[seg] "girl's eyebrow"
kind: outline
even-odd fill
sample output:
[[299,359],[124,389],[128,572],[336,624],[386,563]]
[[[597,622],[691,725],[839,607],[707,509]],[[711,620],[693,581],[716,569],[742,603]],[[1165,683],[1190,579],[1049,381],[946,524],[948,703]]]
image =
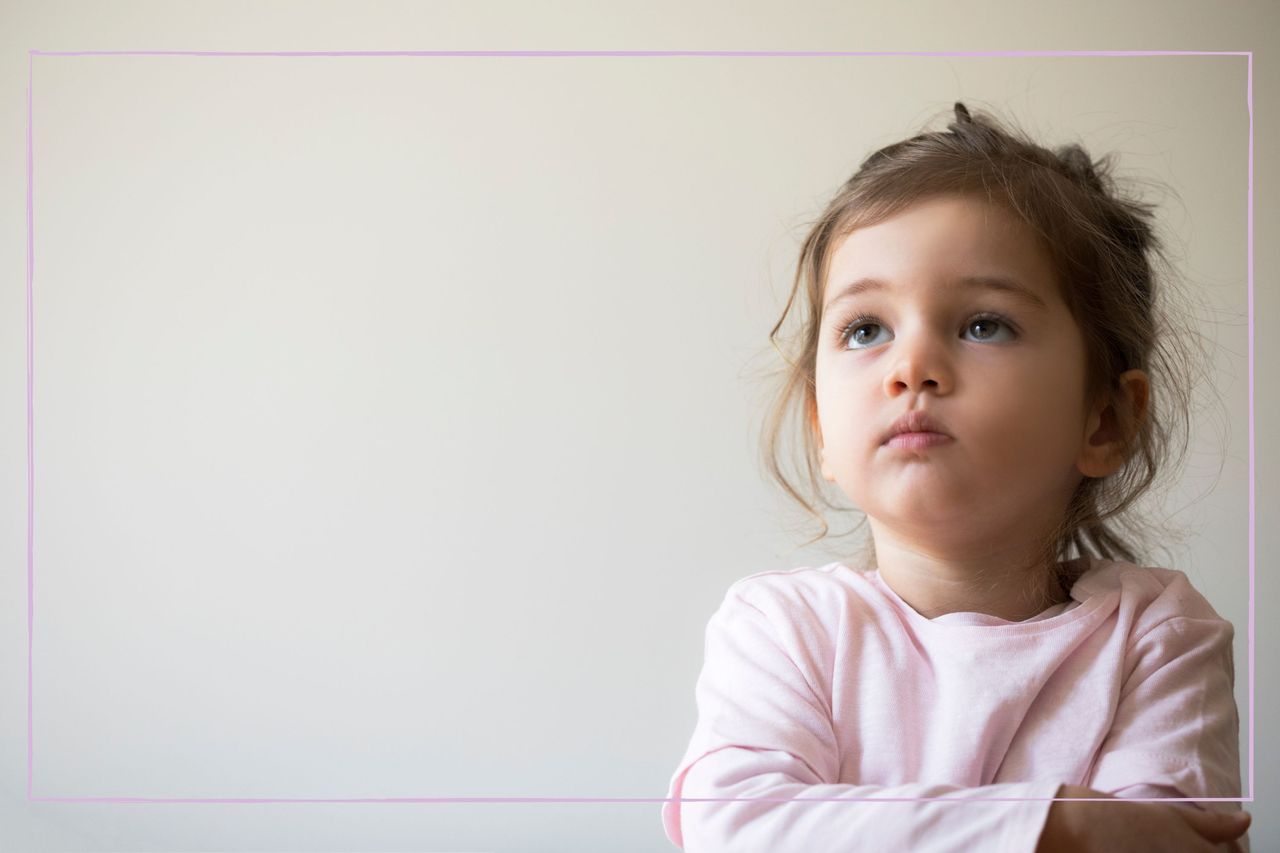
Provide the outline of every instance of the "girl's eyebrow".
[[[1032,290],[1012,279],[1000,276],[984,275],[958,277],[954,280],[955,284],[971,289],[983,289],[1005,293],[1032,309],[1048,310],[1048,306],[1042,298]],[[832,305],[870,291],[889,289],[888,285],[882,280],[868,277],[858,279],[845,287],[823,307],[824,312]]]

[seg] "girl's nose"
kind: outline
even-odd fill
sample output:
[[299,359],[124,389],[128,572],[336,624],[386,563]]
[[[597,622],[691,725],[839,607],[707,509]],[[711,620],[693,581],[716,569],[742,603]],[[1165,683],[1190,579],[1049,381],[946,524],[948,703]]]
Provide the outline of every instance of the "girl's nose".
[[936,394],[949,393],[952,384],[951,371],[936,347],[926,344],[908,345],[900,349],[885,378],[885,392],[892,396],[905,391],[919,393],[928,389]]

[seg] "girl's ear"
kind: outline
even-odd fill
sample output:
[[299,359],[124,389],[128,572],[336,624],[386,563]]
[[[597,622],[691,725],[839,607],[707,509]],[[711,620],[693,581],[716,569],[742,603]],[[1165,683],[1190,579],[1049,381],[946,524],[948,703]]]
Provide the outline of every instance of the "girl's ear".
[[1118,381],[1119,391],[1110,396],[1104,396],[1094,405],[1086,420],[1083,444],[1077,466],[1084,476],[1098,478],[1108,476],[1122,466],[1127,459],[1128,445],[1137,434],[1146,416],[1150,390],[1148,377],[1142,370],[1134,369],[1121,374]]

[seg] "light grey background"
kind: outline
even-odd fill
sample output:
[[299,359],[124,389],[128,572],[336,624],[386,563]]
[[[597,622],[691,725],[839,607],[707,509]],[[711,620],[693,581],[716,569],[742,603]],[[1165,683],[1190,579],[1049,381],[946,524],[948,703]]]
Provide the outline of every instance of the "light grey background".
[[[103,804],[27,803],[26,102],[27,50],[704,50],[1255,49],[1255,91],[1257,611],[1265,617],[1275,589],[1265,569],[1276,542],[1268,510],[1277,457],[1261,439],[1275,419],[1269,225],[1274,215],[1267,18],[1255,3],[1231,18],[1191,4],[1130,4],[1127,30],[1091,29],[1084,13],[1017,21],[1013,2],[951,21],[919,4],[820,7],[798,20],[795,7],[553,4],[126,3],[4,3],[0,12],[5,67],[4,346],[4,619],[0,847],[23,850],[665,850],[659,799],[692,731],[704,623],[732,580],[759,570],[821,564],[852,550],[850,541],[798,549],[797,515],[755,468],[764,371],[777,366],[766,336],[783,307],[804,226],[866,154],[938,117],[957,99],[1013,117],[1045,142],[1120,153],[1120,175],[1169,187],[1159,214],[1187,275],[1207,305],[1216,358],[1182,483],[1149,509],[1190,531],[1177,565],[1235,627],[1243,777],[1259,851],[1280,832],[1263,808],[1275,783],[1269,730],[1257,728],[1258,777],[1249,754],[1246,58],[1238,57],[38,57],[34,59],[34,796],[183,798],[582,797],[656,798],[633,804]],[[1259,619],[1256,708],[1270,704],[1275,639]]]

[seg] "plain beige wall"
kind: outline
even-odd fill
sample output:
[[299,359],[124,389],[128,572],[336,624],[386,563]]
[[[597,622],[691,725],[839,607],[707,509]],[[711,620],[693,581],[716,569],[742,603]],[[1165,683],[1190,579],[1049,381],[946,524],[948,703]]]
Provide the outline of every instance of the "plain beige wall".
[[[1181,485],[1152,509],[1189,532],[1174,562],[1234,625],[1245,795],[1255,790],[1253,849],[1276,846],[1280,828],[1263,808],[1276,782],[1273,735],[1260,725],[1250,756],[1246,57],[277,57],[35,56],[28,50],[1254,50],[1256,612],[1265,617],[1277,594],[1269,575],[1277,455],[1261,439],[1275,422],[1272,250],[1275,18],[1270,4],[1138,3],[1031,12],[1025,3],[948,4],[46,3],[0,4],[4,89],[4,366],[4,616],[0,847],[27,850],[664,850],[658,799],[694,725],[693,693],[705,621],[730,582],[753,571],[825,562],[849,547],[797,549],[796,515],[755,469],[760,370],[773,366],[766,336],[783,305],[804,224],[869,151],[912,132],[959,100],[1012,117],[1047,143],[1083,142],[1093,155],[1117,151],[1120,175],[1174,190],[1153,198],[1187,277],[1204,301],[1216,358]],[[102,804],[27,802],[27,84],[34,83],[35,795],[58,797],[651,797],[655,802],[608,804]],[[1257,709],[1275,704],[1274,638],[1261,618],[1255,636]]]

